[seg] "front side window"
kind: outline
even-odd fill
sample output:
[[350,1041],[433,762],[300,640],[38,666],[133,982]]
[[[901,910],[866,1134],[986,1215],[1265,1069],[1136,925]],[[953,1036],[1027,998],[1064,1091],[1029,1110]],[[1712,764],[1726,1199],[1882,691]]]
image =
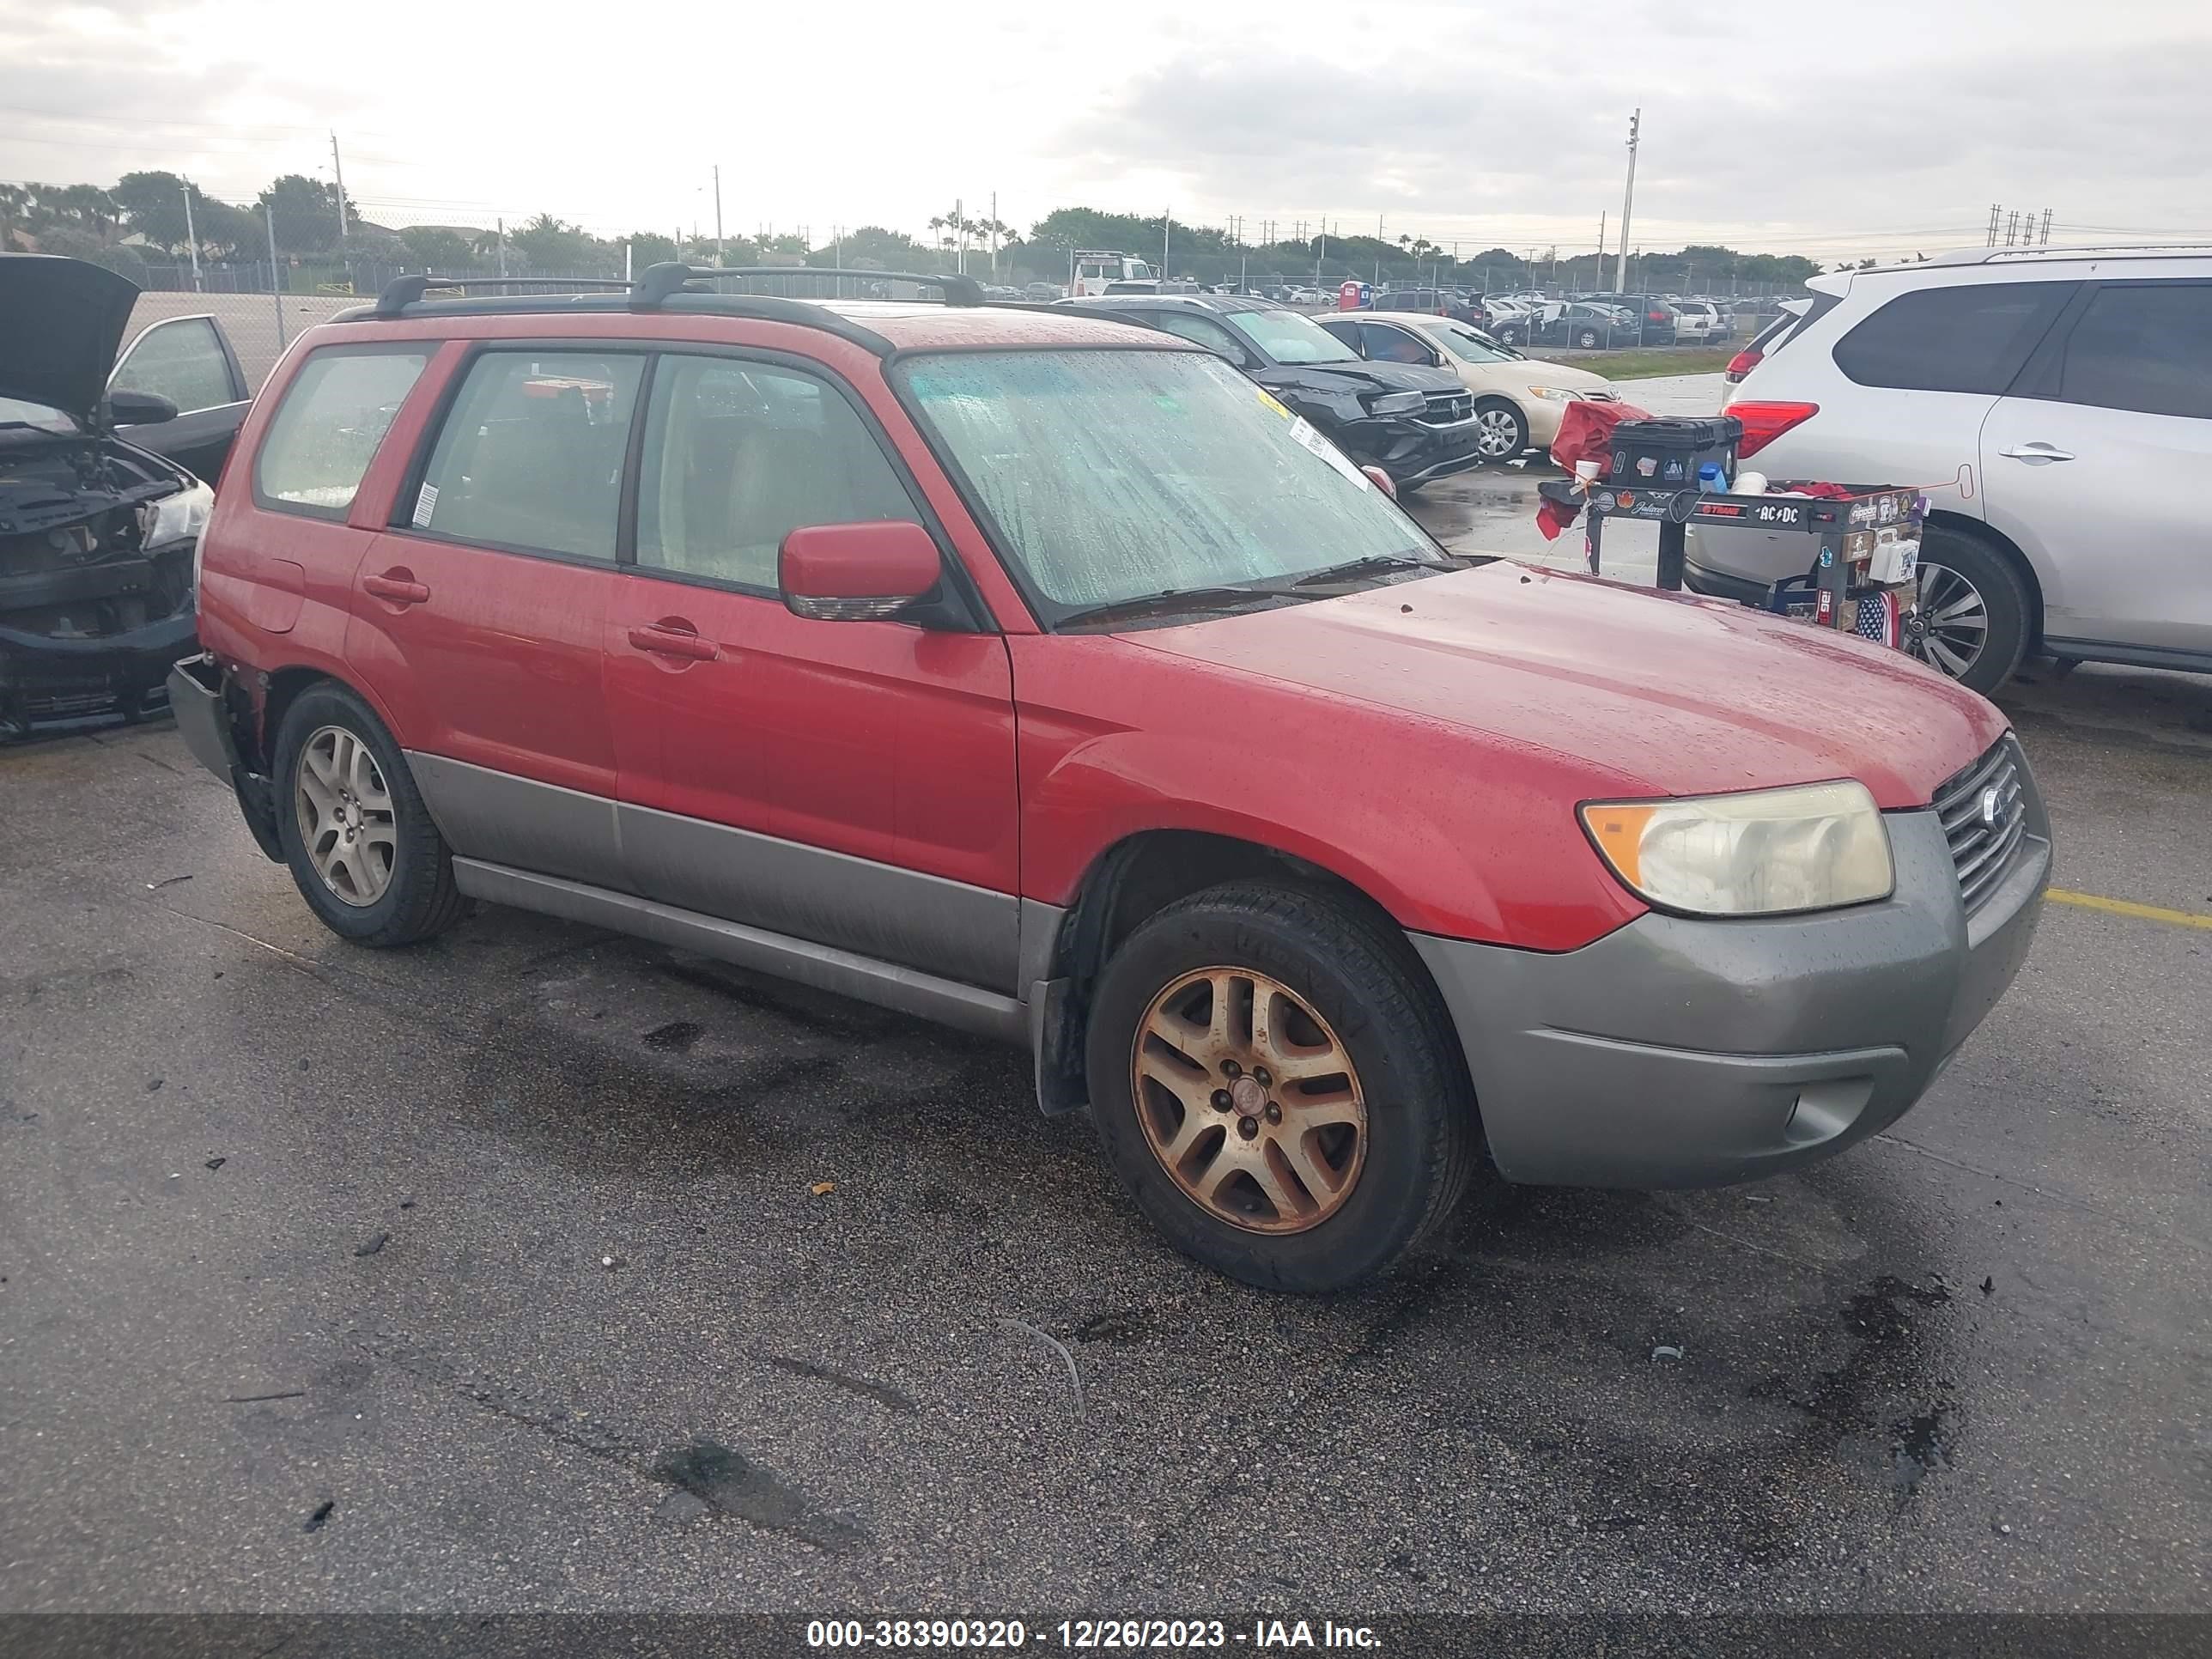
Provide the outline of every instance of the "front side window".
[[615,559],[621,478],[629,430],[645,359],[639,356],[594,351],[549,352],[524,349],[486,352],[471,362],[414,498],[398,504],[402,526],[457,541],[611,562]]
[[769,592],[777,590],[780,546],[792,530],[807,526],[881,520],[919,521],[911,500],[869,429],[842,395],[811,376],[767,365],[720,358],[669,356],[658,366],[647,412],[639,496],[635,557],[640,568],[700,576]]
[[1304,313],[1288,310],[1259,309],[1232,313],[1236,325],[1276,364],[1297,365],[1358,361],[1357,354]]
[[155,394],[173,403],[180,413],[213,408],[242,400],[244,392],[235,383],[228,356],[213,319],[191,316],[151,326],[125,353],[111,379],[111,389]]
[[2074,291],[2071,283],[1966,283],[1917,289],[1890,301],[1853,327],[1833,346],[1833,360],[1844,374],[1858,385],[1877,387],[1997,395],[2005,391]]
[[915,357],[896,368],[893,375],[939,455],[960,475],[998,530],[1001,547],[1044,599],[1049,622],[1069,611],[1173,592],[1301,575],[1370,557],[1443,562],[1431,541],[1332,443],[1217,357],[1182,352],[1099,349],[1072,352],[991,352]]
[[402,404],[428,362],[429,347],[418,345],[384,349],[324,348],[309,356],[290,382],[260,444],[253,468],[256,497],[264,507],[343,520],[374,455]]
[[2069,403],[2177,416],[2212,419],[2212,283],[2176,283],[2113,286],[2100,290],[2090,301],[2066,343],[2059,397]]
[[1362,338],[1369,361],[1426,366],[1432,362],[1432,350],[1407,331],[1383,325],[1370,323],[1362,325]]

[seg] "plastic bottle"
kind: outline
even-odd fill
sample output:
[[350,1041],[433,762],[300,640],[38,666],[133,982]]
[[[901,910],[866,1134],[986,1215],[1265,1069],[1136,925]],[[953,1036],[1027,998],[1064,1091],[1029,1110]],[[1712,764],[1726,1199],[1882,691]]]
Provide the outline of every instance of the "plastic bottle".
[[1708,460],[1699,465],[1698,475],[1698,488],[1701,493],[1724,493],[1726,489],[1720,463]]

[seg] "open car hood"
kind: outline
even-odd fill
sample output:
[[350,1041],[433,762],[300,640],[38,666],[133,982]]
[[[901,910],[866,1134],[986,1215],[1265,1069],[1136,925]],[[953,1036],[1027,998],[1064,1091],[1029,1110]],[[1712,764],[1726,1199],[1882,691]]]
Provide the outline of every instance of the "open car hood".
[[137,295],[138,286],[116,272],[82,260],[46,255],[0,254],[0,395],[57,408],[92,428]]

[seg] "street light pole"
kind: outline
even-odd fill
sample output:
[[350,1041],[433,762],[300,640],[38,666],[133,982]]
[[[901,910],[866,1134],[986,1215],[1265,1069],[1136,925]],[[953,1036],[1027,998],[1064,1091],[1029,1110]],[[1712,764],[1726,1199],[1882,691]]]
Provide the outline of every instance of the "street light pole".
[[719,268],[726,263],[724,231],[719,174],[719,163],[713,167],[716,240],[716,264]]
[[1627,145],[1629,155],[1620,250],[1616,263],[1616,292],[1627,293],[1627,264],[1637,157],[1640,137],[1640,110],[1639,106],[1632,115]]
[[192,187],[189,182],[185,182],[182,191],[193,287],[195,292],[201,292],[202,280],[198,248],[194,226],[192,209]]

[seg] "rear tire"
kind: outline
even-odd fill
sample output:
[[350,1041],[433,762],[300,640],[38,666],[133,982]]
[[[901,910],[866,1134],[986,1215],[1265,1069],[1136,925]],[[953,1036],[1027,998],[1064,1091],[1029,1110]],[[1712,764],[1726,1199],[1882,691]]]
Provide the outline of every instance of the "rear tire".
[[[301,895],[325,927],[343,939],[373,947],[403,945],[429,939],[466,915],[469,903],[454,885],[450,851],[433,822],[397,744],[363,699],[341,684],[325,681],[301,692],[285,713],[273,747],[278,840]],[[329,784],[323,777],[337,759],[355,786],[343,790],[337,813],[367,819],[349,846],[334,846]]]
[[1394,930],[1334,896],[1258,884],[1212,887],[1167,908],[1139,926],[1109,959],[1096,986],[1086,1040],[1091,1108],[1110,1162],[1143,1212],[1176,1249],[1230,1277],[1264,1288],[1311,1294],[1347,1288],[1383,1272],[1447,1216],[1467,1184],[1479,1145],[1474,1099],[1452,1028],[1434,989]]
[[1976,534],[1933,523],[1923,527],[1920,572],[1921,602],[1906,628],[1905,646],[1911,654],[1970,689],[1987,696],[2009,681],[2021,665],[2031,638],[2033,607],[2027,585],[2010,558]]
[[1586,329],[1577,333],[1576,343],[1583,349],[1596,349],[1600,343],[1600,337],[1595,331]]

